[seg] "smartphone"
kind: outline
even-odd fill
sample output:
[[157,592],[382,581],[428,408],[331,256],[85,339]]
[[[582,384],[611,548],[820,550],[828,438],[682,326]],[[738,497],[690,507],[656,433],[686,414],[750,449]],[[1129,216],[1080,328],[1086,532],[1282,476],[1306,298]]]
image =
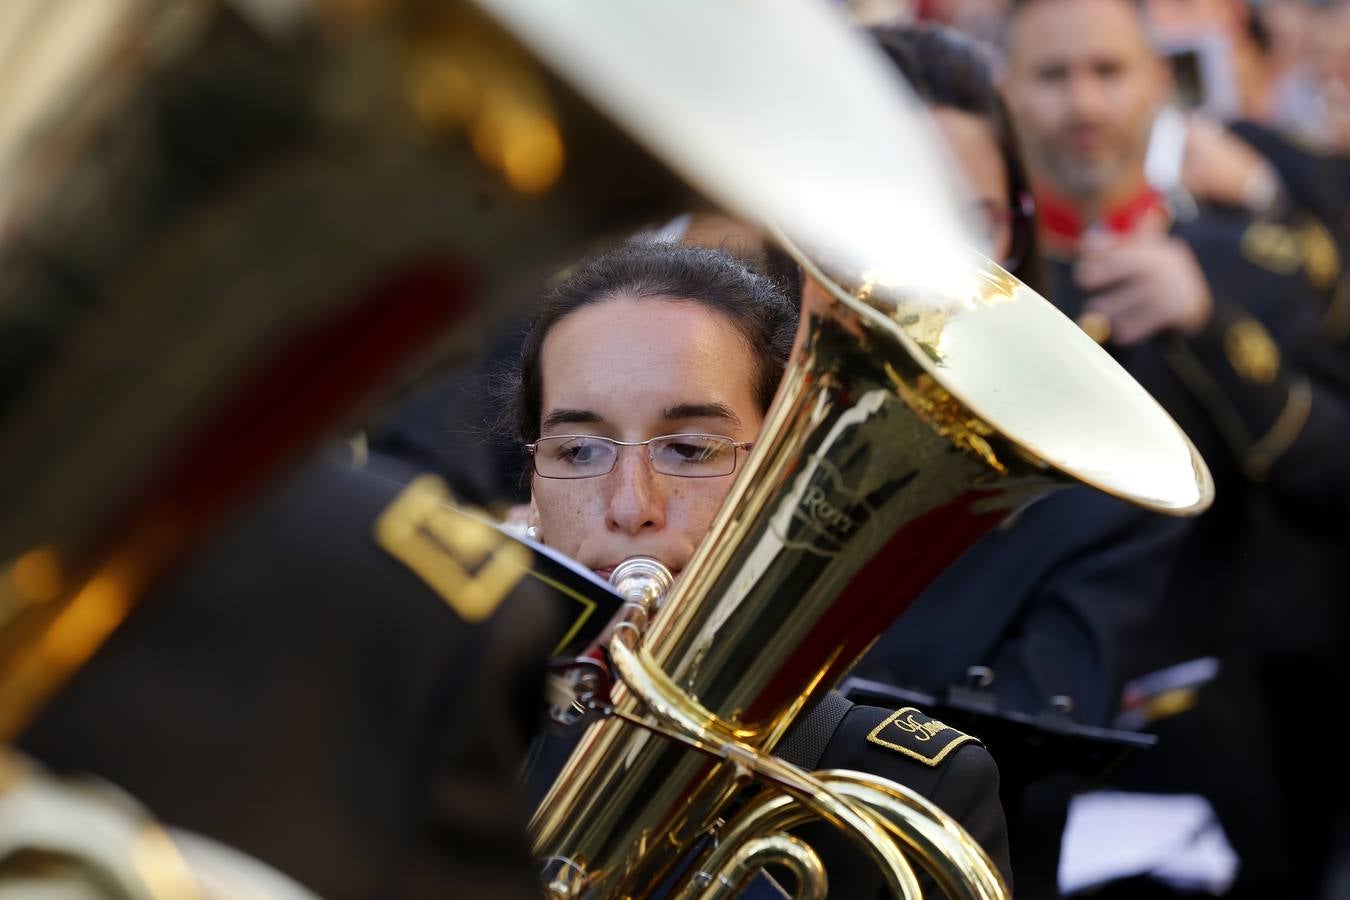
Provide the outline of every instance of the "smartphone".
[[1216,33],[1208,33],[1184,38],[1161,39],[1159,49],[1170,66],[1174,87],[1173,103],[1184,109],[1200,110],[1223,121],[1236,117],[1240,111],[1235,70],[1231,45],[1224,35]]

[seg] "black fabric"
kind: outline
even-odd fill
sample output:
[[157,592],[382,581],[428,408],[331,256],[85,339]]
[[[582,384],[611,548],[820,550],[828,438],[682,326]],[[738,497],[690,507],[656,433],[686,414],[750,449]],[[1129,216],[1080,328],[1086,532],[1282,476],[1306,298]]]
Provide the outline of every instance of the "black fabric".
[[366,431],[371,451],[396,459],[417,470],[436,473],[446,479],[463,501],[500,513],[513,504],[527,502],[530,496],[523,475],[525,456],[521,449],[510,442],[509,430],[503,426],[502,383],[518,356],[526,333],[523,323],[511,322],[484,342],[484,351],[470,364],[431,379],[396,405]]
[[775,748],[774,754],[784,760],[809,771],[819,768],[819,763],[839,725],[854,705],[836,691],[831,691],[802,719],[796,723]]
[[[1061,694],[1073,699],[1075,720],[1090,725],[1109,725],[1116,711],[1128,649],[1147,631],[1171,561],[1188,526],[1186,521],[1151,513],[1083,486],[1058,492],[1035,502],[980,541],[939,577],[876,643],[855,668],[856,675],[943,696],[949,686],[964,684],[969,666],[989,667],[995,676],[989,689],[1004,708],[1036,713],[1049,709],[1051,698]],[[1017,780],[1015,761],[999,761],[1004,780]]]
[[1252,121],[1237,121],[1229,126],[1232,131],[1249,144],[1275,168],[1291,201],[1315,214],[1334,232],[1350,236],[1350,156],[1317,152],[1297,143],[1278,131]]
[[541,703],[542,664],[558,632],[548,603],[530,587],[517,587],[490,618],[472,627],[371,538],[371,524],[393,499],[400,485],[325,460],[306,470],[148,599],[21,737],[20,746],[57,770],[95,773],[128,790],[164,821],[209,835],[269,863],[327,898],[536,897],[537,889],[524,837],[525,809],[515,781],[516,768]]

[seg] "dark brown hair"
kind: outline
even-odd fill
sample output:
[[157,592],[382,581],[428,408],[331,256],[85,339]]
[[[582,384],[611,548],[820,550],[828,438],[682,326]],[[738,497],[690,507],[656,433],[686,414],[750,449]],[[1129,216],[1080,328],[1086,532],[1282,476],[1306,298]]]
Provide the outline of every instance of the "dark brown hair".
[[556,324],[579,308],[619,296],[642,298],[670,298],[702,304],[725,315],[738,330],[756,365],[754,392],[761,411],[767,410],[781,379],[796,330],[797,310],[773,281],[752,271],[746,264],[718,250],[663,241],[638,240],[629,242],[583,261],[548,289],[532,316],[515,370],[508,375],[504,386],[515,440],[525,444],[538,438],[542,403],[540,356],[545,339]]
[[1045,283],[1029,179],[1005,103],[995,86],[989,52],[983,45],[950,27],[935,25],[914,26],[877,26],[868,30],[921,100],[929,107],[949,107],[978,117],[991,127],[1007,173],[1007,195],[1013,216],[1011,273],[1040,293],[1044,293]]

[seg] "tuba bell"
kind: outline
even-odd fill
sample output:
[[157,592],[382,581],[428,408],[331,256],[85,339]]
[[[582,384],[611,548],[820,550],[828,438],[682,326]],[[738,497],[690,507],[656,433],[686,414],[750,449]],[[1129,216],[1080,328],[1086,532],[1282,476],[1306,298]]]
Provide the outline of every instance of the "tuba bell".
[[647,630],[631,622],[616,626],[606,648],[616,676],[605,717],[589,727],[530,822],[549,897],[645,897],[680,872],[672,897],[730,897],[768,862],[787,868],[797,880],[797,896],[822,897],[827,889],[820,859],[789,830],[816,817],[842,828],[875,862],[895,895],[918,897],[914,862],[950,897],[1007,897],[1007,888],[983,851],[949,816],[905,788],[858,772],[801,770],[770,755],[793,722],[835,685],[877,636],[960,554],[1013,510],[1055,488],[1081,482],[1158,512],[1187,516],[1204,510],[1213,496],[1209,472],[1189,440],[1148,394],[1073,323],[999,266],[982,258],[949,273],[945,285],[872,270],[861,274],[781,238],[808,276],[796,345],[756,446],[703,543]]

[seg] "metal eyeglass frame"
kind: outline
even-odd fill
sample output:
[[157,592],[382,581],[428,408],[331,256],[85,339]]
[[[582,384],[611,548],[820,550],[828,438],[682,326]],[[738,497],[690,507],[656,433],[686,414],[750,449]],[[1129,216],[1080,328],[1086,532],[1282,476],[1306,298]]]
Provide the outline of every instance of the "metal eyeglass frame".
[[[597,435],[572,434],[562,435],[552,435],[538,440],[548,440],[578,438],[601,441],[617,447],[648,446],[647,460],[655,473],[673,477],[690,478],[707,478],[724,477],[735,473],[739,457],[735,451],[747,451],[754,447],[754,442],[738,442],[725,435],[702,433],[682,432],[656,436],[642,441],[621,441]],[[650,447],[653,442],[678,437],[703,438],[713,438],[730,442],[733,451],[731,468],[728,472],[708,475],[681,474],[662,471],[656,468]],[[610,467],[606,471],[584,475],[568,476],[547,475],[539,472],[535,460],[539,441],[523,444],[524,448],[531,458],[531,469],[540,477],[555,480],[578,480],[596,477],[602,477],[613,472],[619,457],[618,451],[614,454]]]

